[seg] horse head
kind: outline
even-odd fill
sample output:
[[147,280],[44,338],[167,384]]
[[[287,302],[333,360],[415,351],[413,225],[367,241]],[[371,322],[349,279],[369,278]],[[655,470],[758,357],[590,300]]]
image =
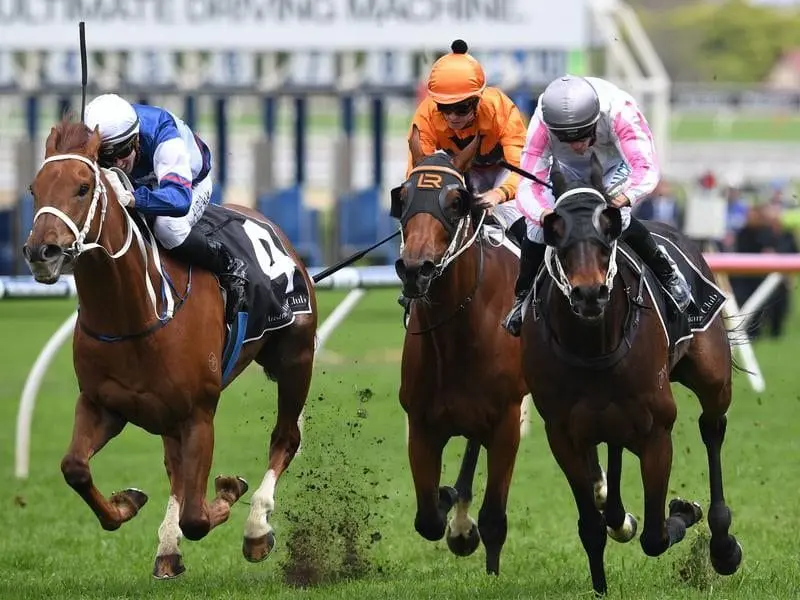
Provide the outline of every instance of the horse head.
[[391,215],[399,220],[402,228],[403,244],[400,258],[396,262],[396,271],[403,284],[403,293],[410,298],[422,297],[426,294],[433,279],[444,271],[448,264],[457,256],[469,237],[472,208],[472,195],[467,188],[464,174],[469,168],[480,146],[480,136],[476,136],[463,150],[453,157],[441,151],[427,156],[422,151],[419,131],[414,125],[409,143],[413,167],[406,182],[392,191]]
[[584,319],[593,320],[601,317],[609,300],[616,269],[616,243],[623,229],[620,210],[609,205],[604,189],[602,166],[594,153],[591,159],[590,187],[580,182],[567,182],[556,163],[551,168],[551,180],[556,201],[554,211],[546,216],[542,224],[545,242],[549,247],[547,264],[548,270],[559,288],[568,299],[574,313]]
[[[35,279],[42,283],[53,283],[59,279],[60,275],[71,271],[75,260],[83,251],[98,246],[107,209],[107,194],[114,194],[103,183],[97,162],[101,139],[97,130],[91,131],[83,123],[64,121],[52,128],[46,142],[45,159],[30,188],[34,201],[34,217],[31,231],[23,248],[23,254]],[[95,240],[87,244],[86,239]]]

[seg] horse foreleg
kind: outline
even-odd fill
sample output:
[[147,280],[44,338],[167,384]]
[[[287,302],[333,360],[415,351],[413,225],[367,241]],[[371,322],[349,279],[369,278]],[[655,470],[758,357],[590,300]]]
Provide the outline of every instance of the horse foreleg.
[[668,488],[673,452],[670,431],[655,425],[640,452],[640,463],[644,492],[644,525],[640,540],[643,551],[649,556],[659,556],[671,546],[679,542],[685,537],[686,529],[698,522],[702,517],[702,512],[698,504],[679,499],[672,500],[669,505],[669,516],[665,521],[664,510]]
[[578,513],[578,533],[588,559],[593,588],[596,594],[603,595],[607,592],[607,583],[604,565],[604,552],[607,539],[605,522],[602,515],[595,505],[592,468],[587,460],[587,451],[575,447],[567,429],[563,427],[546,424],[546,432],[551,451],[567,479],[574,497]]
[[181,448],[184,492],[184,500],[179,521],[179,527],[187,539],[198,540],[206,536],[210,530],[229,519],[230,507],[247,491],[247,483],[243,478],[218,476],[215,480],[216,497],[209,505],[204,498],[212,460],[214,441],[213,414],[204,412],[198,415],[181,430]]
[[731,522],[731,512],[725,502],[723,486],[721,460],[721,449],[726,431],[727,419],[725,415],[716,416],[710,415],[704,412],[699,419],[700,432],[707,451],[709,470],[710,492],[711,499],[708,516],[708,523],[711,531],[710,554],[712,565],[717,573],[724,575],[729,575],[736,572],[742,560],[742,549],[735,537],[728,532]]
[[488,478],[483,503],[479,513],[479,529],[486,553],[486,571],[490,574],[499,574],[500,555],[507,536],[507,517],[506,510],[508,495],[520,439],[519,419],[520,409],[519,405],[511,405],[504,421],[495,430],[493,438],[487,449]]
[[108,441],[119,434],[127,423],[119,417],[98,406],[81,393],[77,400],[72,441],[61,463],[61,470],[66,481],[83,499],[97,516],[101,525],[105,530],[112,531],[118,529],[122,524],[135,516],[147,500],[147,496],[141,491],[131,488],[115,493],[107,500],[94,485],[88,461],[102,449]]
[[457,499],[458,494],[454,488],[446,487],[439,488],[443,452],[445,440],[413,420],[409,419],[408,455],[416,493],[417,509],[415,520],[415,529],[421,536],[430,541],[440,540],[444,536],[447,515]]
[[298,421],[306,401],[310,385],[313,367],[313,350],[304,350],[298,353],[293,353],[290,364],[285,356],[278,375],[278,408],[277,421],[271,435],[268,459],[268,468],[262,481],[252,497],[250,511],[245,525],[242,550],[245,559],[251,562],[258,562],[266,559],[275,546],[275,535],[269,520],[275,508],[275,490],[278,480],[289,465],[299,448],[301,437]]
[[181,463],[180,440],[171,437],[163,436],[165,465],[170,484],[170,495],[167,506],[165,516],[158,530],[158,537],[159,541],[153,571],[153,576],[158,579],[170,579],[181,575],[185,570],[179,545],[182,534],[179,525],[181,503],[183,498],[183,476]]
[[607,500],[608,490],[608,483],[606,475],[600,464],[598,455],[597,446],[592,446],[588,454],[589,464],[592,470],[594,498],[596,507],[603,512]]
[[480,544],[480,537],[477,524],[469,514],[469,510],[472,500],[472,491],[474,476],[480,452],[480,445],[476,440],[468,439],[457,479],[454,487],[458,497],[453,516],[447,526],[446,535],[447,544],[451,552],[459,556],[467,556],[472,554]]
[[604,516],[607,527],[608,535],[617,542],[626,543],[633,539],[636,533],[638,525],[634,516],[626,512],[621,496],[622,447],[617,445],[608,445],[608,462],[607,495],[604,511]]

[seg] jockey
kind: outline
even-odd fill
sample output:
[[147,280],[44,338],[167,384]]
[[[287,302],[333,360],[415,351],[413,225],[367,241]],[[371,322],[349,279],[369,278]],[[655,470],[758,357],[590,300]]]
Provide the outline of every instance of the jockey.
[[[652,270],[675,301],[680,311],[685,311],[691,300],[691,289],[673,261],[656,242],[644,225],[631,215],[631,207],[653,191],[661,178],[651,131],[635,100],[627,93],[606,80],[597,78],[566,75],[550,83],[542,94],[529,125],[525,147],[522,154],[522,167],[542,180],[548,179],[551,160],[557,160],[566,177],[586,181],[590,171],[591,152],[595,153],[603,166],[606,191],[611,205],[621,210],[623,233],[622,237]],[[550,190],[544,186],[526,179],[519,185],[516,202],[527,221],[526,238],[523,242],[519,276],[515,286],[516,302],[502,325],[514,336],[519,336],[522,322],[522,306],[546,253],[541,222],[552,211],[555,201]]]
[[152,106],[131,104],[116,94],[104,94],[95,98],[86,106],[85,123],[91,129],[98,128],[102,141],[98,161],[101,167],[118,167],[130,177],[135,189],[133,193],[117,189],[120,204],[154,217],[154,236],[174,257],[188,264],[195,264],[215,274],[227,293],[226,321],[231,324],[237,312],[245,309],[245,293],[246,275],[244,262],[234,256],[218,241],[193,228],[204,212],[212,196],[211,155],[208,147],[183,121],[164,109]]
[[[515,166],[519,166],[526,128],[521,114],[513,102],[499,88],[487,87],[484,70],[478,61],[467,53],[469,46],[462,40],[455,40],[451,46],[452,53],[442,56],[433,65],[427,81],[428,96],[419,104],[413,117],[409,135],[415,124],[419,131],[422,151],[427,155],[442,149],[452,155],[463,149],[478,135],[482,136],[481,146],[467,176],[468,185],[475,195],[476,207],[488,210],[504,230],[511,230],[520,241],[524,236],[524,220],[514,201],[520,176],[496,164],[502,159]],[[398,300],[402,306],[407,306],[409,300],[402,295]],[[406,178],[413,168],[410,151]]]

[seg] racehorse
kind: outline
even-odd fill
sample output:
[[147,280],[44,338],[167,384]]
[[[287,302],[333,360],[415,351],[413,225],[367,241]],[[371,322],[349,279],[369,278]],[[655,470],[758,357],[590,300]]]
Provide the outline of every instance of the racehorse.
[[[268,519],[274,509],[276,483],[293,458],[301,441],[297,422],[310,386],[317,319],[313,285],[283,233],[277,235],[297,267],[295,283],[306,282],[311,310],[297,315],[291,324],[245,343],[223,379],[223,346],[226,336],[222,296],[216,279],[208,272],[190,269],[159,252],[147,227],[119,204],[112,180],[118,174],[98,168],[99,134],[82,124],[65,120],[53,127],[46,141],[45,160],[31,185],[35,206],[34,226],[22,251],[36,280],[50,285],[62,274],[73,270],[80,309],[73,340],[73,359],[79,387],[72,440],[60,466],[66,481],[92,509],[104,530],[113,531],[136,515],[149,498],[141,491],[131,488],[106,496],[94,485],[88,461],[129,422],[162,437],[171,493],[161,527],[153,574],[157,578],[172,578],[185,571],[178,543],[182,536],[197,541],[228,519],[231,507],[249,489],[244,478],[223,475],[215,479],[216,496],[208,503],[206,492],[214,445],[214,416],[222,389],[255,360],[278,386],[278,412],[269,447],[268,471],[253,497],[244,534],[243,556],[253,562],[267,558],[276,541]],[[240,206],[232,210],[212,207],[234,219],[279,231],[259,213]],[[159,295],[150,282],[163,282]],[[272,251],[277,261],[277,244],[273,240]]]
[[[432,542],[445,536],[451,552],[462,557],[472,554],[483,539],[487,573],[498,574],[500,555],[507,533],[506,504],[520,437],[520,403],[527,392],[522,373],[519,341],[505,334],[499,323],[511,306],[518,259],[509,249],[488,243],[463,177],[479,148],[478,136],[453,158],[442,152],[427,156],[421,150],[419,131],[414,126],[409,143],[414,166],[406,183],[392,191],[392,215],[401,222],[403,241],[401,255],[395,265],[406,297],[413,298],[404,342],[399,399],[408,417],[408,453],[417,497],[416,532]],[[444,446],[452,436],[466,436],[467,446],[455,487],[439,486]],[[473,480],[481,445],[488,450],[488,481],[477,524],[469,514]],[[447,523],[447,514],[455,504],[455,516]]]
[[[702,408],[698,426],[708,455],[710,487],[709,525],[711,532],[710,555],[713,568],[722,575],[736,572],[743,554],[734,536],[728,533],[732,518],[724,497],[720,454],[727,425],[726,413],[731,401],[732,358],[726,330],[719,312],[725,297],[720,291],[705,315],[703,324],[674,342],[668,331],[669,315],[676,317],[653,277],[619,240],[622,230],[621,212],[606,203],[599,160],[592,156],[591,187],[575,182],[568,184],[556,166],[550,174],[556,201],[554,212],[545,217],[542,224],[547,250],[544,268],[539,274],[522,329],[524,371],[536,406],[542,418],[552,452],[568,481],[578,509],[578,532],[588,558],[594,592],[605,595],[607,585],[603,559],[607,533],[620,543],[630,541],[636,533],[636,520],[625,512],[620,493],[622,451],[624,447],[639,456],[644,492],[644,527],[639,541],[647,556],[658,556],[683,539],[687,529],[703,518],[698,504],[673,498],[666,520],[664,514],[672,457],[671,431],[677,412],[669,381],[678,381],[696,393]],[[693,269],[695,301],[699,303],[698,288],[715,280],[699,249],[671,227],[648,224],[678,256],[682,255]],[[599,511],[592,498],[592,469],[598,443],[608,444],[608,489],[604,512]]]

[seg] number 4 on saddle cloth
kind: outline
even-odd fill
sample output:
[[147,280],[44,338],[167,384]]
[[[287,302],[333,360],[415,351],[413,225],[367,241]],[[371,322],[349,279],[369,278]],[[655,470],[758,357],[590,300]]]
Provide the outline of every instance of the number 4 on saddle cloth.
[[240,312],[228,330],[223,357],[223,383],[227,382],[228,375],[235,364],[243,344],[261,338],[265,334],[291,325],[298,314],[308,314],[312,312],[307,284],[302,273],[271,224],[247,216],[217,205],[209,204],[195,228],[206,235],[212,235],[228,248],[231,253],[245,262],[247,269],[247,312]]

